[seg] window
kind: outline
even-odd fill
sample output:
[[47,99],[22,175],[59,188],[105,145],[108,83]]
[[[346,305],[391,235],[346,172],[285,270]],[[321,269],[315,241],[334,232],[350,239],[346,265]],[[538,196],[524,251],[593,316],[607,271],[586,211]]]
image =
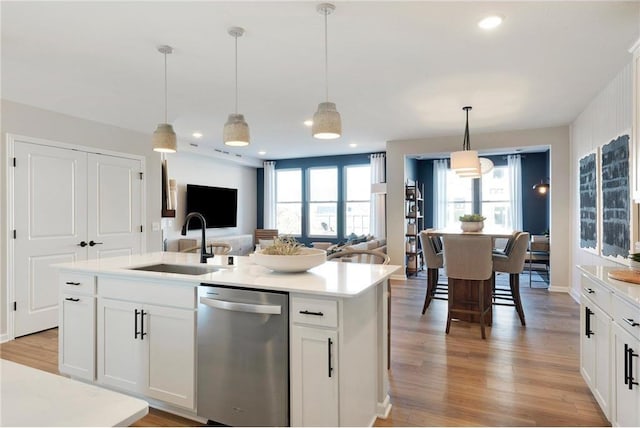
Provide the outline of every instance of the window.
[[452,227],[457,224],[458,220],[461,215],[473,213],[473,180],[468,178],[459,177],[454,170],[449,169],[446,176],[447,181],[446,186],[446,202],[447,206],[445,227]]
[[309,168],[309,173],[308,234],[310,236],[329,236],[333,237],[337,236],[338,175],[338,171],[336,167],[329,167],[327,168]]
[[491,227],[506,228],[510,228],[511,216],[510,183],[509,183],[507,166],[498,166],[488,173],[483,175],[481,181],[481,194],[482,198],[481,205],[481,211],[484,217],[486,217],[485,224]]
[[279,233],[284,234],[301,236],[302,232],[301,228],[302,222],[302,171],[299,169],[283,169],[281,170],[276,170],[276,197],[277,203],[276,208],[277,212],[276,216],[277,222],[277,226]]
[[371,182],[370,165],[359,165],[355,166],[347,166],[345,169],[345,186],[346,190],[345,211],[345,236],[349,236],[350,234],[363,235],[369,234],[370,226],[369,218],[370,214]]

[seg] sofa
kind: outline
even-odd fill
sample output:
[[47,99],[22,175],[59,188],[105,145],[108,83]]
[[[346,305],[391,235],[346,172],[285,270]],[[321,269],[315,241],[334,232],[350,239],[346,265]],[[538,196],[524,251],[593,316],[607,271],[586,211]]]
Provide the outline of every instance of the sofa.
[[313,242],[312,245],[314,248],[318,248],[326,250],[330,254],[344,249],[357,250],[375,250],[386,254],[387,251],[386,238],[377,238],[369,237],[365,242],[349,243],[349,241],[343,244],[335,244],[324,242]]

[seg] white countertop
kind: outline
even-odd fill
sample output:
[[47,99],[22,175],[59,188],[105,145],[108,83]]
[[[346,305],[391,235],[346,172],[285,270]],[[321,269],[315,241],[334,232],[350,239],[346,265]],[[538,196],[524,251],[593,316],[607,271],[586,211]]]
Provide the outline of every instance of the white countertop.
[[82,271],[98,274],[124,276],[140,279],[155,279],[170,280],[187,285],[196,285],[203,283],[248,287],[252,288],[343,297],[352,297],[390,277],[401,266],[391,265],[375,265],[329,261],[304,273],[277,273],[253,263],[250,257],[233,256],[234,266],[227,265],[227,256],[217,256],[207,263],[222,268],[218,271],[201,275],[190,275],[133,270],[129,268],[162,263],[188,265],[199,264],[199,254],[189,253],[157,252],[137,255],[59,264],[54,266],[62,270]]
[[148,403],[140,399],[130,397],[126,395],[49,373],[5,360],[0,360],[0,389],[1,393],[0,426],[128,426],[144,416],[148,413]]
[[640,307],[640,284],[636,284],[612,279],[608,277],[608,272],[615,270],[627,270],[632,271],[637,269],[621,266],[616,267],[606,266],[590,266],[578,265],[577,268],[602,284],[611,289],[622,298],[639,307]]

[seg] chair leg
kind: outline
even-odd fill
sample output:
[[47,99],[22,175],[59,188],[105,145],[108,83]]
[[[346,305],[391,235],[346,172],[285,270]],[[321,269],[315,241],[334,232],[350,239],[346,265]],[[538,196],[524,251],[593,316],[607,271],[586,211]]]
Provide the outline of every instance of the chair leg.
[[517,274],[510,274],[510,285],[511,291],[515,305],[516,310],[519,316],[522,326],[526,326],[524,311],[522,306],[520,294],[520,288],[519,279],[520,275],[516,273]]
[[448,287],[449,291],[448,306],[447,318],[446,327],[446,334],[449,334],[451,322],[451,311],[453,304],[453,282],[452,280],[448,280]]
[[485,313],[484,308],[485,310],[484,291],[484,281],[481,280],[479,286],[479,295],[480,317],[480,321],[481,333],[482,339],[486,339],[485,330]]
[[529,286],[531,289],[532,285],[532,259],[530,254],[528,262],[529,266]]
[[[427,285],[425,298],[422,310],[422,314],[425,314],[426,310],[430,304],[432,299],[433,293],[435,292],[434,288],[437,287],[437,283],[434,285],[433,278],[433,274],[432,269],[427,268]],[[437,268],[436,271],[437,273]]]

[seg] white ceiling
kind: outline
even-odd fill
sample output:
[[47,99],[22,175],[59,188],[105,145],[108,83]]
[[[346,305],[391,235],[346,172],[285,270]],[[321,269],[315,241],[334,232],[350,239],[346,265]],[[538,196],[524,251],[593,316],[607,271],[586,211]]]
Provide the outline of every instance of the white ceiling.
[[[336,2],[336,12],[328,17],[330,100],[336,103],[343,120],[343,138],[329,141],[314,140],[302,122],[311,117],[324,96],[323,17],[316,10],[317,2],[296,1],[284,2],[178,2],[49,2],[1,1],[2,98],[151,134],[163,117],[163,58],[155,47],[167,43],[176,49],[168,58],[169,88],[169,121],[173,123],[182,146],[197,142],[203,150],[223,149],[250,157],[272,159],[380,151],[388,140],[463,134],[465,104],[474,106],[470,114],[471,133],[556,126],[571,123],[603,86],[632,59],[627,50],[640,34],[640,2],[492,2],[366,1]],[[245,148],[225,148],[221,141],[223,123],[234,108],[234,41],[227,31],[230,26],[243,26],[247,32],[239,41],[240,113],[244,114],[251,128],[252,144]],[[490,33],[479,29],[476,23],[489,12],[505,16],[503,25]],[[205,135],[200,141],[190,135],[199,130]]]

